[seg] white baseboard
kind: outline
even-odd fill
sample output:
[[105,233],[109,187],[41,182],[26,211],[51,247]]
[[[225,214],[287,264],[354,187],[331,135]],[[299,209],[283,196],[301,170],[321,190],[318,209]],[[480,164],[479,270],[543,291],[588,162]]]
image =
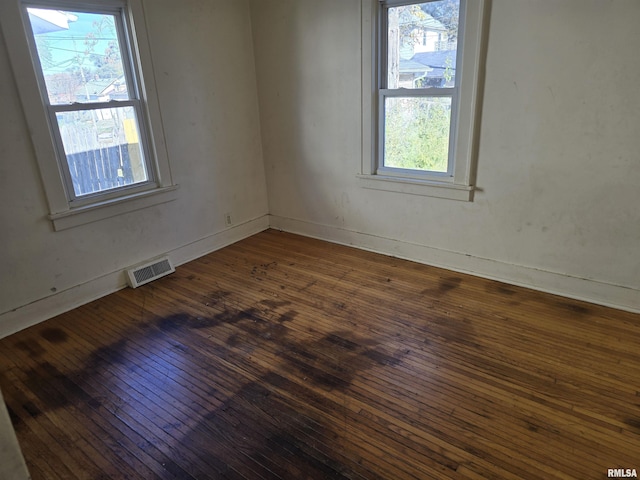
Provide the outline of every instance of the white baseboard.
[[[396,240],[325,225],[271,215],[264,215],[167,252],[174,265],[178,266],[267,229],[272,228],[349,246],[494,280],[640,314],[640,291],[636,289],[537,269],[525,266],[509,264],[498,261]],[[0,338],[4,337],[126,287],[125,267],[121,270],[105,274],[92,280],[7,312],[0,314]]]
[[433,266],[525,287],[544,292],[636,313],[640,313],[640,291],[636,289],[557,273],[520,265],[510,264],[498,261],[396,240],[325,225],[271,215],[269,227],[285,231],[409,260]]
[[[84,283],[7,312],[0,315],[0,339],[7,336],[114,292],[127,286],[126,277],[124,270],[128,265],[121,270],[108,273]],[[257,218],[234,226],[172,250],[166,253],[171,259],[174,265],[178,266],[260,232],[269,228],[269,215],[264,215]]]

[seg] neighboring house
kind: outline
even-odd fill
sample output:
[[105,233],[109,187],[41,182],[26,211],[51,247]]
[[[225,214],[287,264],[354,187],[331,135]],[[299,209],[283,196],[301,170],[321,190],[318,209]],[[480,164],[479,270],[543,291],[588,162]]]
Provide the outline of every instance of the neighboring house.
[[418,22],[408,35],[404,34],[399,50],[399,88],[412,88],[443,87],[452,85],[456,66],[456,55],[457,43],[449,39],[446,26],[426,13],[426,17]]
[[106,102],[110,100],[127,99],[126,83],[124,77],[122,76],[116,79],[97,79],[88,81],[76,89],[75,94],[77,100],[84,101],[95,101]]
[[56,73],[49,75],[45,78],[50,99],[53,104],[60,104],[91,101],[94,102],[107,102],[110,100],[127,100],[126,84],[123,75],[115,79],[104,79],[94,78],[93,80],[83,81],[78,73],[66,72]]
[[434,51],[444,49],[442,45],[447,43],[447,29],[445,25],[428,14],[424,13],[425,18],[413,23],[415,27],[412,31],[410,36],[412,41],[405,41],[401,47],[400,56],[405,57],[408,48],[410,55],[420,52]]
[[411,88],[444,87],[452,85],[456,67],[456,57],[457,49],[452,50],[434,51],[416,53],[409,59],[400,59],[400,64],[399,68],[400,76],[400,87]]

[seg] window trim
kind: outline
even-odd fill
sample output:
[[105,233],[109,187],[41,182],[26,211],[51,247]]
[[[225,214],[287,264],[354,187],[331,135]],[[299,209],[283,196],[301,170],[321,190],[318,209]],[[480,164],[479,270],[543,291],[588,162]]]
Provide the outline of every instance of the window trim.
[[364,188],[467,201],[473,200],[480,115],[482,85],[484,77],[484,65],[486,38],[486,0],[461,0],[461,41],[458,45],[458,62],[455,82],[459,82],[458,103],[455,107],[455,127],[451,131],[453,147],[453,163],[452,176],[395,169],[380,168],[380,157],[383,139],[380,132],[383,127],[380,104],[383,98],[381,92],[384,52],[384,23],[382,17],[383,5],[394,6],[422,3],[415,0],[362,0],[361,7],[362,29],[362,150],[361,171],[357,176]]
[[[4,0],[0,4],[0,21],[20,98],[31,137],[49,210],[47,217],[52,221],[55,230],[65,229],[173,200],[177,186],[173,181],[166,144],[157,90],[153,73],[153,66],[146,28],[142,0]],[[33,58],[29,38],[31,28],[26,17],[26,7],[36,5],[59,9],[90,11],[92,7],[104,12],[112,8],[122,9],[129,36],[126,47],[137,71],[128,73],[134,76],[134,88],[139,88],[138,96],[145,123],[140,126],[142,141],[147,141],[152,183],[146,190],[134,187],[107,191],[100,195],[74,202],[68,194],[63,171],[60,167],[55,138],[57,131],[49,121],[50,111],[42,98],[44,90],[39,86],[37,59]],[[72,222],[68,219],[77,216]]]

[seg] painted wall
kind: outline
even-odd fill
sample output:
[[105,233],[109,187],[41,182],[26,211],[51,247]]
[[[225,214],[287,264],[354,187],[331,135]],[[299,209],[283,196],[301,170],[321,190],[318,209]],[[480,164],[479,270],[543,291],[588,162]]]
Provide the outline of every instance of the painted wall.
[[[123,268],[168,251],[179,264],[270,225],[378,251],[625,308],[640,310],[640,167],[640,135],[636,134],[640,97],[634,93],[640,73],[635,47],[640,41],[640,4],[635,0],[563,0],[545,3],[535,0],[494,0],[492,4],[477,181],[479,189],[473,204],[364,189],[357,179],[362,157],[360,0],[154,0],[145,4],[157,85],[174,179],[180,185],[177,201],[60,232],[52,232],[40,179],[4,43],[0,36],[0,311],[0,336],[123,286]],[[223,214],[231,212],[235,227],[226,229]]]
[[[255,69],[248,2],[219,0],[154,0],[145,4],[155,75],[174,181],[179,184],[178,199],[172,202],[68,230],[53,233],[37,167],[4,42],[0,36],[0,198],[0,336],[4,328],[15,328],[69,307],[73,302],[82,303],[124,283],[122,269],[168,251],[179,261],[190,259],[267,226],[267,198],[261,147]],[[225,227],[224,215],[231,212],[235,229]],[[31,312],[32,303],[41,305]]]
[[638,132],[640,97],[636,93],[640,69],[636,46],[640,43],[640,3],[635,0],[566,0],[543,2],[536,0],[493,0],[491,10],[477,177],[478,192],[471,203],[363,189],[356,176],[361,165],[361,25],[359,0],[251,0],[264,154],[273,226],[550,291],[640,311],[640,136]]

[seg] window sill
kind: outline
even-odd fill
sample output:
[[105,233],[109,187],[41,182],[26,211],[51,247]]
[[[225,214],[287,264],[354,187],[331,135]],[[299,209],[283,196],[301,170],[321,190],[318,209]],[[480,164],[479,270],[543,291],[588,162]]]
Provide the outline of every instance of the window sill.
[[152,190],[138,193],[84,206],[78,207],[62,212],[48,215],[48,218],[52,221],[55,231],[60,231],[138,210],[175,200],[178,185],[165,186]]
[[356,175],[361,183],[363,188],[407,194],[425,196],[448,199],[469,202],[473,201],[474,186],[454,184],[452,183],[391,176],[377,175]]

